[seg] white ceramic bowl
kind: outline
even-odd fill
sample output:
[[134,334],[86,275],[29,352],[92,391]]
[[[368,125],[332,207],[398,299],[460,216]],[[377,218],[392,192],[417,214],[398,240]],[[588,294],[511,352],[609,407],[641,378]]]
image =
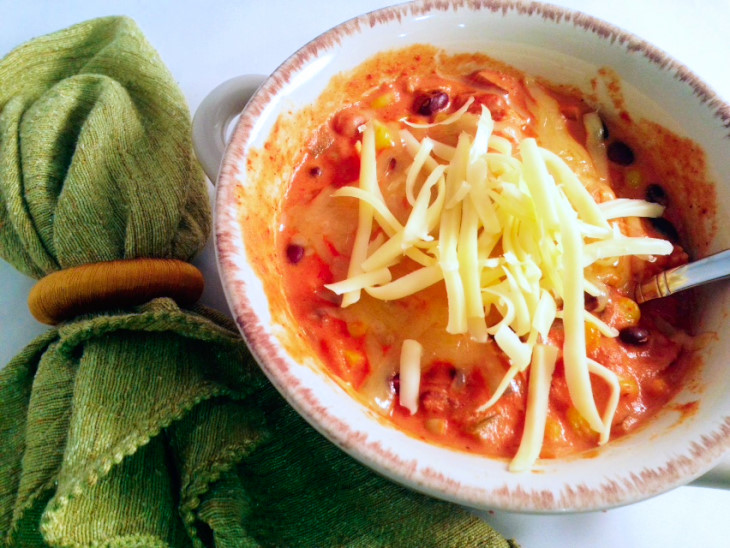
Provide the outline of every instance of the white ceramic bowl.
[[[730,201],[730,107],[722,103],[692,73],[646,43],[607,24],[578,13],[551,6],[494,1],[473,2],[443,1],[409,4],[377,11],[342,24],[305,45],[266,80],[242,113],[224,157],[217,184],[215,232],[218,261],[226,295],[237,324],[265,373],[295,409],[318,430],[358,460],[396,481],[429,494],[477,508],[537,512],[586,511],[627,504],[689,482],[712,467],[730,445],[730,383],[726,357],[730,355],[729,285],[715,285],[701,294],[700,330],[719,334],[703,352],[704,364],[682,393],[646,427],[585,456],[540,462],[534,473],[509,474],[504,462],[424,444],[386,425],[324,374],[284,307],[282,294],[276,283],[263,284],[261,279],[278,274],[271,258],[278,224],[276,207],[288,182],[298,144],[296,132],[276,142],[281,171],[262,174],[248,168],[250,159],[265,147],[279,114],[313,103],[333,75],[356,66],[379,51],[425,42],[452,51],[481,52],[557,83],[570,84],[586,89],[599,67],[610,66],[621,77],[627,109],[635,119],[649,118],[697,142],[705,150],[712,178],[717,182],[718,219],[727,218]],[[705,244],[703,253],[730,247],[730,233],[717,233]],[[218,91],[212,103],[230,101],[235,82]],[[698,400],[697,410],[683,416],[672,408]],[[248,256],[246,242],[256,241],[254,248],[271,250]]]

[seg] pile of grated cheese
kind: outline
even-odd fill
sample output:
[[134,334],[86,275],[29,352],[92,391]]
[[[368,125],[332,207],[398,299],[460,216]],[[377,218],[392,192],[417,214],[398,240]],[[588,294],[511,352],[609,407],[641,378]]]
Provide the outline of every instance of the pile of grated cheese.
[[[622,217],[659,217],[663,206],[638,200],[616,199],[598,204],[569,166],[557,155],[541,147],[531,138],[523,139],[515,151],[508,140],[496,134],[490,112],[483,106],[473,134],[462,131],[454,148],[426,137],[419,141],[408,129],[402,129],[399,136],[413,159],[406,176],[405,194],[411,210],[403,225],[387,207],[376,176],[376,122],[368,122],[362,130],[360,184],[339,189],[333,196],[359,199],[358,223],[347,278],[325,287],[342,296],[342,307],[357,303],[363,290],[377,299],[392,300],[406,297],[443,280],[448,301],[448,333],[467,334],[476,341],[487,343],[491,337],[509,359],[510,367],[495,392],[477,411],[482,412],[498,401],[516,374],[530,368],[525,426],[519,450],[510,464],[510,471],[531,470],[540,454],[547,414],[550,384],[561,351],[571,402],[604,444],[608,439],[619,396],[619,378],[612,372],[586,355],[585,322],[593,324],[605,337],[616,337],[618,332],[585,310],[584,292],[599,297],[605,288],[587,278],[584,270],[598,260],[635,254],[645,258],[672,253],[673,245],[662,239],[624,236],[610,220]],[[400,376],[400,403],[414,414],[418,409],[422,346],[415,340],[405,340],[401,353]],[[606,381],[612,393],[604,410],[598,410],[590,382],[590,373]],[[562,350],[547,344],[548,333],[557,318],[563,321],[565,338]],[[390,268],[407,257],[420,267],[395,280]],[[471,101],[439,124],[451,124],[466,112]],[[491,309],[498,311],[499,322],[487,324]],[[372,239],[376,224],[386,234],[386,238]],[[413,124],[404,120],[406,126],[426,128],[436,124]]]

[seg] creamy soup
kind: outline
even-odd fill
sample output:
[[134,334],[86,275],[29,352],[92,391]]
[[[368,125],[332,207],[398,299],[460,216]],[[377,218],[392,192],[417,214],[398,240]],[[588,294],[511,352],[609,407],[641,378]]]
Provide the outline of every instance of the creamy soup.
[[397,428],[430,442],[490,456],[510,458],[514,470],[530,469],[536,458],[553,458],[589,449],[636,429],[666,403],[679,388],[686,371],[688,299],[667,298],[640,305],[633,298],[636,286],[661,270],[688,262],[680,241],[681,210],[627,123],[603,118],[586,98],[569,89],[556,87],[480,55],[441,56],[428,49],[412,48],[401,52],[402,60],[383,82],[359,92],[311,134],[284,202],[279,246],[286,293],[292,313],[332,375]]

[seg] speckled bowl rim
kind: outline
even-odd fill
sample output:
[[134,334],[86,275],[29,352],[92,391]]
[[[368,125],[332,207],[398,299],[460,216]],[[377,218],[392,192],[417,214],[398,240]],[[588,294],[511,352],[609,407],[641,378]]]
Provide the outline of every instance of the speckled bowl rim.
[[367,444],[367,433],[352,430],[348,424],[319,406],[317,395],[308,390],[290,390],[290,386],[299,386],[300,380],[290,371],[275,337],[267,333],[258,314],[253,310],[247,288],[238,275],[242,244],[239,240],[238,219],[231,206],[235,201],[236,176],[247,149],[257,120],[293,75],[322,53],[339,45],[342,39],[382,23],[461,9],[481,10],[541,17],[554,22],[567,22],[598,35],[605,40],[623,45],[628,52],[640,53],[661,69],[673,72],[675,78],[689,85],[701,103],[706,105],[723,127],[730,128],[730,107],[686,67],[650,44],[610,24],[573,10],[544,4],[490,0],[476,1],[454,0],[410,3],[381,9],[346,21],[312,40],[289,58],[268,78],[243,111],[225,155],[218,180],[215,213],[216,254],[225,293],[235,319],[254,356],[267,376],[295,409],[311,424],[332,441],[363,463],[395,480],[438,497],[482,509],[495,508],[513,511],[542,512],[587,511],[609,508],[638,501],[687,483],[711,468],[730,446],[730,417],[725,417],[719,428],[698,438],[687,454],[668,459],[662,469],[646,470],[631,477],[608,478],[598,489],[567,487],[560,492],[532,491],[528,488],[509,489],[506,485],[488,488],[460,485],[437,471],[426,469],[415,472],[412,460],[385,449],[378,444]]

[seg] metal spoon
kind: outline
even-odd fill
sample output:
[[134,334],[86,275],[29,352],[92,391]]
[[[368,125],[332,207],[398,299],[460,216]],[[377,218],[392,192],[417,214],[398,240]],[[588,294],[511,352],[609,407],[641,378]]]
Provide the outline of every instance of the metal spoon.
[[635,293],[635,302],[642,303],[654,299],[664,297],[696,286],[730,277],[730,250],[726,250],[702,259],[659,273],[637,287]]

